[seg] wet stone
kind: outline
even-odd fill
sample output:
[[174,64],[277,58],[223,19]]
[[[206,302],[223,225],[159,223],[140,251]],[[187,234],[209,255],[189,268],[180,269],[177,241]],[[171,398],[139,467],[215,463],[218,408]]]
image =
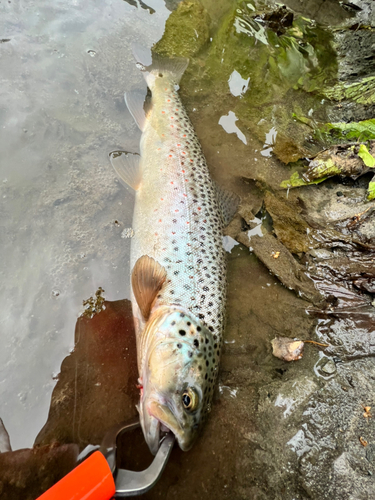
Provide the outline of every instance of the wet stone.
[[329,360],[321,367],[321,370],[326,374],[331,375],[336,372],[336,366],[334,362],[335,361]]

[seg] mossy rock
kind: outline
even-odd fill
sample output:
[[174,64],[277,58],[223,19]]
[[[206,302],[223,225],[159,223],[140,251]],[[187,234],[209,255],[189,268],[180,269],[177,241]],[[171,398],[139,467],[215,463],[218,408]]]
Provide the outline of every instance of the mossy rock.
[[346,123],[342,122],[338,123],[326,123],[315,130],[314,134],[318,137],[318,136],[328,143],[339,143],[351,141],[358,141],[375,140],[375,119]]
[[210,19],[208,14],[199,1],[195,0],[188,0],[180,3],[175,11],[172,12],[166,22],[165,31],[162,38],[153,47],[153,51],[161,55],[171,57],[191,57],[197,54],[204,46],[207,42],[209,38]]
[[266,209],[272,218],[274,231],[281,242],[290,252],[295,254],[308,251],[310,243],[308,235],[310,227],[300,214],[302,210],[300,206],[294,201],[286,200],[284,195],[281,197],[267,191],[264,201]]
[[371,76],[354,83],[341,82],[333,86],[323,90],[322,94],[332,100],[337,101],[349,100],[359,104],[368,105],[375,104],[375,77]]

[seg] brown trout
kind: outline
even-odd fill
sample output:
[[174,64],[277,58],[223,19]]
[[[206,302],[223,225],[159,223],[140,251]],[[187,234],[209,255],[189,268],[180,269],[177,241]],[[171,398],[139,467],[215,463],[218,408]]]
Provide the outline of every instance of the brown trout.
[[141,66],[152,97],[149,103],[132,94],[125,94],[126,104],[141,130],[140,156],[118,151],[110,154],[112,164],[122,180],[136,191],[133,221],[134,236],[131,243],[131,266],[132,304],[136,330],[140,392],[139,412],[143,433],[151,451],[155,454],[159,446],[160,432],[173,431],[182,450],[190,450],[210,409],[219,363],[222,340],[226,295],[226,260],[222,242],[223,227],[235,213],[236,199],[216,187],[212,180],[199,142],[177,93],[178,83],[189,61],[183,59],[166,60],[154,55],[152,63],[149,67]]

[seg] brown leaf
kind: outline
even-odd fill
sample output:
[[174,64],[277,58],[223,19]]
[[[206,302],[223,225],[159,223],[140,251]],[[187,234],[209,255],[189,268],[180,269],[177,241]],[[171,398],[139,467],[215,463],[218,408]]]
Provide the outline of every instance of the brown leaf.
[[359,440],[361,444],[365,447],[369,444],[368,443],[363,437],[360,437]]

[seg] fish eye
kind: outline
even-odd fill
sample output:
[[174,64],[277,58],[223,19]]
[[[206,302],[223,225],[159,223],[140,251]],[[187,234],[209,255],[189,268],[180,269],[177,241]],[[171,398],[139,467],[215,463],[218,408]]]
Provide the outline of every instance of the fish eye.
[[186,410],[193,411],[197,408],[199,400],[197,395],[195,391],[191,388],[189,388],[183,393],[182,397],[182,401],[183,405]]

